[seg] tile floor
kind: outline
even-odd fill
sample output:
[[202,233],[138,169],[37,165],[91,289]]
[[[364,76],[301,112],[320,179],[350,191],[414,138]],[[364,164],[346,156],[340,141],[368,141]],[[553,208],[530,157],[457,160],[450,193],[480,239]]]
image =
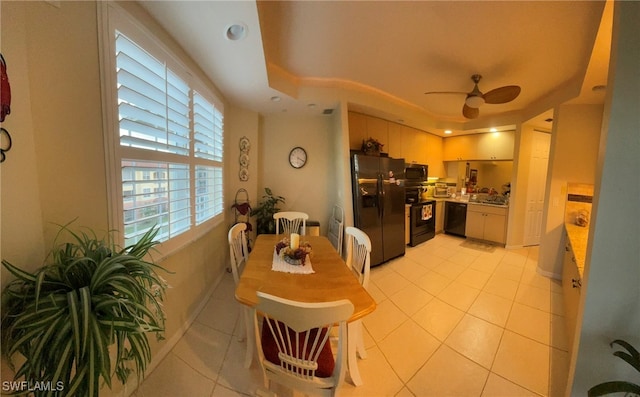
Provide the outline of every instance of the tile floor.
[[[497,247],[493,252],[460,246],[464,239],[446,235],[439,235],[415,248],[408,247],[405,256],[372,269],[370,291],[378,305],[376,311],[364,319],[368,359],[358,361],[364,385],[355,388],[348,377],[338,390],[338,396],[559,396],[564,394],[569,359],[563,315],[562,290],[559,282],[536,274],[537,247],[509,250]],[[145,380],[133,396],[139,397],[178,396],[233,396],[254,395],[263,385],[261,372],[256,360],[248,370],[242,366],[246,342],[238,342],[238,305],[233,299],[233,278],[229,275],[224,278],[194,323],[172,351]],[[292,395],[282,390],[278,394]]]

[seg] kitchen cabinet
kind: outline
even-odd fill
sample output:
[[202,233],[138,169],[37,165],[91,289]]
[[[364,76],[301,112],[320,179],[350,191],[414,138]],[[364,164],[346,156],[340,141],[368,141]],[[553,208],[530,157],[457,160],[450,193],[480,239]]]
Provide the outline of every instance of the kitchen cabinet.
[[442,177],[446,176],[443,160],[443,138],[418,129],[392,122],[379,118],[355,112],[348,112],[349,132],[349,145],[351,150],[361,150],[362,141],[371,138],[378,140],[383,146],[383,152],[394,158],[404,158],[406,163],[412,163],[425,164],[429,166],[429,176]]
[[577,315],[581,291],[581,279],[577,265],[576,258],[567,235],[565,233],[565,242],[563,263],[562,280],[565,324],[568,338],[568,346],[572,348],[576,329]]
[[445,202],[442,200],[436,200],[436,219],[435,230],[436,234],[441,233],[444,231],[444,212]]
[[443,178],[447,176],[445,171],[443,159],[443,138],[425,132],[426,140],[426,158],[429,168],[428,172],[430,176]]
[[389,153],[389,147],[388,128],[389,122],[383,119],[354,112],[348,112],[349,138],[349,145],[351,150],[361,150],[363,140],[371,138],[375,139],[383,145],[383,152]]
[[508,131],[500,132],[481,134],[477,136],[478,142],[477,152],[479,159],[492,160],[513,160],[515,133]]
[[444,161],[456,161],[473,159],[477,157],[477,143],[475,135],[463,135],[461,136],[444,138],[443,143]]
[[512,160],[514,151],[515,134],[510,131],[505,131],[501,132],[476,134],[445,138],[443,143],[444,161],[477,160]]
[[465,234],[467,238],[483,240],[504,244],[506,243],[507,208],[494,206],[469,203],[467,207],[467,212],[465,228]]
[[426,145],[426,133],[411,127],[405,126],[401,126],[402,136],[402,153],[406,163],[427,164]]
[[388,142],[388,126],[389,122],[383,119],[371,116],[366,116],[366,133],[365,140],[371,138],[375,139],[383,145],[382,152],[388,153],[389,149]]
[[402,147],[402,127],[400,124],[389,122],[388,125],[388,152],[390,157],[395,158],[406,158],[403,154]]
[[349,140],[349,146],[351,150],[361,150],[363,140],[368,139],[367,132],[367,119],[365,115],[358,113],[352,112],[348,112]]

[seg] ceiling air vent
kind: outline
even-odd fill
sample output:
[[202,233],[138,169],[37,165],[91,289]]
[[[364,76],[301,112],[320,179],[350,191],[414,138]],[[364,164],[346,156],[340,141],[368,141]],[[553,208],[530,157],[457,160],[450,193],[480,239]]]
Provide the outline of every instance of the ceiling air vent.
[[324,109],[322,114],[326,115],[330,115],[332,114],[334,110],[329,108],[330,109]]

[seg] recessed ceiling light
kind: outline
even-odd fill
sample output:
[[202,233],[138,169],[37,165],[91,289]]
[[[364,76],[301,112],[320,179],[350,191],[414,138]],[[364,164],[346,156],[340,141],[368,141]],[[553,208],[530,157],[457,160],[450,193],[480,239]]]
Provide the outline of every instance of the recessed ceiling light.
[[309,108],[315,108],[316,106],[316,104],[312,103],[311,103],[307,105]]
[[241,40],[246,37],[248,29],[247,25],[243,23],[239,22],[240,23],[235,23],[230,25],[226,27],[225,34],[226,38],[232,41],[236,41]]
[[273,96],[269,99],[274,102],[278,102],[282,100],[281,99],[279,96]]
[[596,85],[592,87],[592,91],[595,92],[605,91],[606,89],[606,85]]
[[450,134],[453,132],[450,130],[445,130],[444,133],[446,134]]
[[497,132],[497,129],[495,128],[490,128],[490,132]]

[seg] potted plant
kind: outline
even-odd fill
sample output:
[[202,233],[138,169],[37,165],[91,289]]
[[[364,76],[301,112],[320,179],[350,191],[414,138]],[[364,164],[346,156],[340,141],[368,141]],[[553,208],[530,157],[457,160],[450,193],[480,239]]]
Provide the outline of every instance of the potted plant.
[[[625,396],[640,396],[640,385],[625,381],[609,381],[596,385],[588,390],[588,397],[594,397],[612,394],[615,393],[625,393]],[[614,343],[626,349],[626,352],[621,350],[615,351],[613,355],[621,358],[639,372],[640,372],[640,354],[632,345],[625,341],[617,339],[611,342],[610,345],[613,349]]]
[[272,215],[281,210],[276,206],[280,203],[285,203],[285,199],[281,196],[274,196],[270,188],[265,188],[265,194],[262,198],[262,200],[257,207],[251,210],[251,216],[256,216],[257,226],[257,234],[271,234],[275,233],[275,222]]
[[[134,245],[121,249],[114,244],[111,235],[99,240],[94,233],[75,233],[63,225],[55,241],[63,231],[69,233],[71,242],[56,245],[47,258],[49,263],[31,273],[2,260],[2,264],[15,278],[2,291],[2,352],[15,373],[15,379],[24,378],[28,385],[30,395],[85,396],[97,397],[102,383],[110,387],[114,372],[123,385],[132,371],[140,378],[151,359],[151,352],[146,333],[154,332],[159,339],[163,336],[165,319],[161,304],[167,284],[155,271],[162,268],[145,258],[147,254],[157,243],[154,239],[159,229],[152,228]],[[14,361],[25,361],[16,369]],[[15,394],[27,394],[24,389]]]
[[381,152],[384,145],[377,140],[371,137],[368,139],[363,141],[361,150],[366,154],[369,155],[374,155],[379,156]]

